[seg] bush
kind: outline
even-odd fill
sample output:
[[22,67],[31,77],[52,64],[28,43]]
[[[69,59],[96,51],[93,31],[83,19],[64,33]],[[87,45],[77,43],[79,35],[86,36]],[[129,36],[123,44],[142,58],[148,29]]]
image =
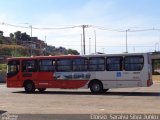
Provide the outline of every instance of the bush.
[[0,64],[0,71],[6,71],[7,69],[7,65],[5,64]]
[[6,55],[9,56],[21,57],[22,56],[27,56],[27,48],[23,46],[17,45],[10,45],[0,44],[0,54]]

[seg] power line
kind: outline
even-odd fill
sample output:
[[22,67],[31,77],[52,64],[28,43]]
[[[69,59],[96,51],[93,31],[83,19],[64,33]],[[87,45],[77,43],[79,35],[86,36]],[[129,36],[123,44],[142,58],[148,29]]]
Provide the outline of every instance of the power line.
[[121,29],[119,29],[107,28],[100,26],[95,26],[93,25],[90,27],[102,30],[112,31],[119,32],[125,32],[125,30]]
[[10,24],[2,22],[1,25],[5,25],[13,27],[24,28],[31,28],[29,27],[23,26]]
[[[76,25],[74,26],[60,27],[36,27],[32,26],[32,29],[43,30],[57,30],[68,29],[79,28],[84,26],[87,27],[91,27],[97,29],[109,31],[122,32],[126,32],[126,29],[123,29],[109,28],[101,26],[89,25]],[[160,31],[160,29],[158,28],[156,28],[152,27],[154,28],[138,29],[142,27],[129,27],[131,28],[127,28],[131,30],[127,32],[138,32],[153,31]],[[5,25],[13,27],[22,28],[26,28],[30,29],[30,26],[25,26],[12,24],[8,23],[2,22],[0,24],[3,25]],[[139,28],[137,29],[135,31],[135,28]]]
[[51,28],[43,28],[33,27],[33,29],[44,30],[56,30],[69,29],[80,27],[82,26],[70,26],[68,27],[63,27]]
[[[97,29],[109,31],[122,32],[126,32],[126,29],[120,29],[108,28],[100,26],[90,26]],[[139,32],[152,31],[160,31],[160,29],[158,28],[154,28],[153,26],[153,28],[139,29],[135,30],[132,28],[131,30],[130,27],[128,32]],[[137,27],[135,28],[139,28],[141,27]],[[127,28],[127,30],[128,30],[128,29]]]
[[[43,27],[45,28],[39,27],[33,27],[32,25],[32,29],[43,30],[57,30],[66,29],[70,29],[80,27],[82,26],[80,25],[76,26],[72,26],[64,27],[54,27],[56,28],[52,27],[47,27],[49,28],[45,27],[47,28]],[[30,26],[26,27],[27,26],[16,25],[2,22],[0,24],[3,25],[12,26],[10,27],[24,28],[29,28],[30,30]]]

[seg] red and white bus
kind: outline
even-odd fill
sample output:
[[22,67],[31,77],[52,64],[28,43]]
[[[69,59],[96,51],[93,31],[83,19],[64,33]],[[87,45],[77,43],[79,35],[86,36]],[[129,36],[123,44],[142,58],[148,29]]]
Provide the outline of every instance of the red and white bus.
[[24,87],[26,92],[33,92],[37,89],[42,92],[48,88],[76,89],[81,88],[90,88],[92,93],[99,93],[106,92],[108,89],[113,88],[137,87],[148,87],[153,84],[152,79],[152,72],[151,57],[149,53],[129,53],[125,54],[115,54],[83,55],[77,55],[55,56],[48,56],[13,58],[8,59],[7,87],[10,88],[19,88]]

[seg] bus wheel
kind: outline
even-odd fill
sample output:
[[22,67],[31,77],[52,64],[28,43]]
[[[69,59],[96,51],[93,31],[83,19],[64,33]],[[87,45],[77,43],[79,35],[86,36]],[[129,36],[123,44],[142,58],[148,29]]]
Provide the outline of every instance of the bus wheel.
[[90,84],[90,89],[93,94],[96,94],[104,92],[103,91],[103,87],[102,83],[98,81],[95,81]]
[[35,86],[33,82],[26,82],[24,85],[25,90],[27,93],[31,93],[35,91]]
[[39,90],[38,88],[39,92],[43,92],[47,89],[45,88],[39,88]]

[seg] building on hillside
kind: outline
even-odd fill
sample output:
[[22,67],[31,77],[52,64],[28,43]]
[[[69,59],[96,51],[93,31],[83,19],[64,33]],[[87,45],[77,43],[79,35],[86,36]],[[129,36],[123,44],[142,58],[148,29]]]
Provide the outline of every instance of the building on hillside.
[[29,53],[33,54],[32,53],[34,54],[32,55],[44,55],[43,52],[46,45],[44,41],[38,39],[38,37],[31,37],[31,40],[25,41],[24,40],[22,45],[28,48],[29,48]]
[[11,38],[9,37],[4,37],[3,45],[4,44],[11,45],[13,42]]
[[36,37],[32,37],[31,40],[27,41],[23,41],[23,44],[21,45],[26,46],[32,47],[32,49],[44,49],[45,48],[45,44],[44,41],[40,40]]
[[9,37],[2,36],[0,35],[2,43],[2,44],[11,45],[12,43],[12,39]]
[[45,42],[41,40],[36,37],[32,37],[31,39],[31,43],[35,45],[33,46],[37,49],[44,49],[46,45],[45,46]]
[[3,36],[3,31],[0,31],[0,36]]
[[8,56],[4,55],[0,55],[0,64],[5,64],[7,61]]

